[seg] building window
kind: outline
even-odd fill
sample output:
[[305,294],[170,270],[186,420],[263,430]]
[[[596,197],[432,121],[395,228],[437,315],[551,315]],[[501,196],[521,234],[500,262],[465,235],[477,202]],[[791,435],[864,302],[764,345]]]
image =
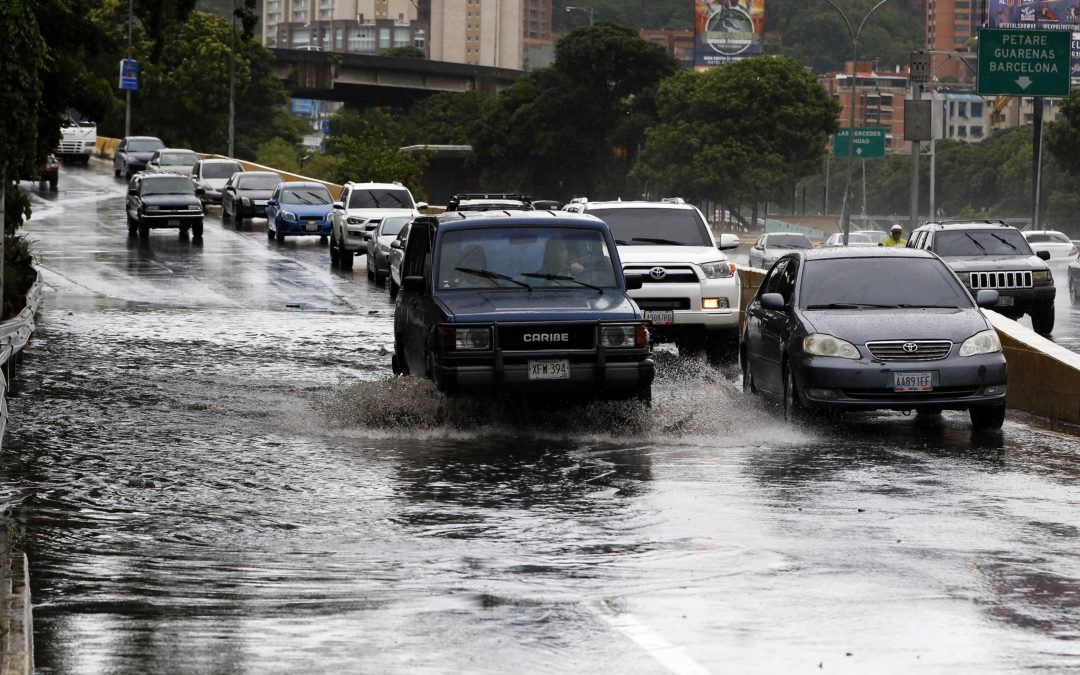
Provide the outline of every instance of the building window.
[[966,138],[967,136],[967,127],[965,126],[959,126],[957,130],[958,132],[958,137],[962,138]]
[[342,49],[344,46],[344,30],[340,27],[335,29],[335,49]]
[[967,102],[958,102],[958,117],[967,117]]
[[375,51],[375,27],[371,25],[365,25],[357,27],[350,28],[348,38],[348,52],[365,52],[370,53]]
[[970,116],[973,118],[981,118],[983,115],[983,103],[979,102],[971,102],[970,107]]
[[981,138],[983,135],[983,128],[980,124],[980,126],[974,126],[970,127],[970,133],[971,137],[976,138]]
[[379,28],[378,35],[379,35],[378,44],[378,48],[384,49],[392,47],[391,38],[391,32],[389,28]]
[[394,46],[397,47],[408,46],[410,43],[410,28],[407,26],[398,26],[394,28]]

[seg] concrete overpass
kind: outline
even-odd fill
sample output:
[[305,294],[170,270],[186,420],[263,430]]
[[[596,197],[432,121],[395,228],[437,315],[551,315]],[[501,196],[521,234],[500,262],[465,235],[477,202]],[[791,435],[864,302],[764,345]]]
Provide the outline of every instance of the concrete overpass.
[[494,93],[514,83],[524,71],[421,59],[275,48],[270,50],[276,56],[272,72],[282,80],[292,97],[340,101],[353,108],[387,105],[406,106],[434,93],[476,91]]

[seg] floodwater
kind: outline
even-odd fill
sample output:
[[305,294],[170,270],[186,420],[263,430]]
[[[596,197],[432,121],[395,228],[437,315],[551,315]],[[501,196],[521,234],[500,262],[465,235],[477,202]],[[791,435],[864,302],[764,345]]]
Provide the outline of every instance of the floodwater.
[[617,403],[538,412],[511,401],[494,404],[447,400],[425,382],[390,375],[392,303],[365,277],[362,257],[351,274],[333,271],[318,240],[267,242],[261,220],[240,232],[209,217],[201,245],[158,230],[144,243],[127,239],[122,213],[122,184],[94,163],[89,170],[64,167],[59,195],[34,193],[36,218],[28,225],[47,289],[36,332],[13,383],[0,489],[26,544],[34,605],[35,655],[39,673],[568,673],[958,673],[1075,672],[1080,666],[1080,506],[1076,438],[1042,431],[1031,420],[1010,416],[1001,434],[973,435],[963,414],[925,420],[894,414],[851,416],[838,426],[789,426],[770,405],[742,394],[737,375],[660,349],[652,409]]

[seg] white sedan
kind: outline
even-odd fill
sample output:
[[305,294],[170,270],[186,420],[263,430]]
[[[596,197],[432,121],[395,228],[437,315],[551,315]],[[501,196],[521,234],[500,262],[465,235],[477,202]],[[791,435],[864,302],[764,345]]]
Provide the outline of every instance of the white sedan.
[[1077,246],[1064,234],[1058,231],[1048,230],[1030,230],[1022,233],[1035,252],[1045,250],[1049,252],[1051,261],[1065,262],[1077,259],[1078,253]]

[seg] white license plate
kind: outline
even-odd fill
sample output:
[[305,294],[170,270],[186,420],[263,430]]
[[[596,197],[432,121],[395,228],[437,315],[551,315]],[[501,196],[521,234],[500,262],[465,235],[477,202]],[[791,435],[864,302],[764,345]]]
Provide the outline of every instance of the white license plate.
[[674,315],[672,310],[656,311],[648,311],[644,311],[644,318],[654,325],[669,325],[674,323],[673,319]]
[[528,361],[528,379],[533,380],[566,379],[570,378],[568,359],[532,359]]
[[319,231],[319,224],[315,223],[306,223],[304,227],[305,231],[311,232],[315,232]]
[[171,227],[179,227],[181,222],[177,219],[169,219],[168,222],[168,226]]
[[1010,307],[1014,305],[1015,298],[1013,296],[999,295],[997,306],[1002,307]]
[[894,376],[893,388],[895,392],[922,391],[932,391],[932,372],[898,372],[893,374]]

